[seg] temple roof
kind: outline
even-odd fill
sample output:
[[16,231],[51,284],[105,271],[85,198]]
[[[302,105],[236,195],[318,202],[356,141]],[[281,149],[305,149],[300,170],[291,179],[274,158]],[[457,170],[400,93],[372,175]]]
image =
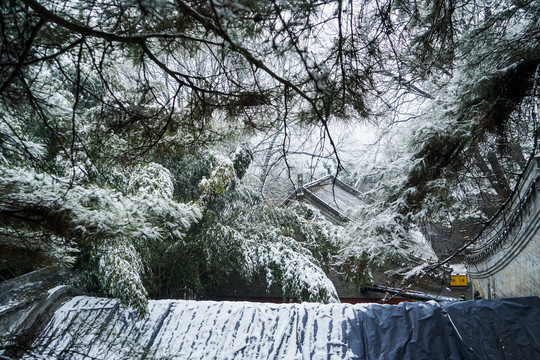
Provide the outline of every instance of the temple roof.
[[306,184],[299,182],[297,189],[288,196],[284,202],[287,205],[296,200],[308,203],[320,210],[322,214],[326,216],[331,221],[338,224],[348,223],[349,219],[347,215],[348,211],[361,203],[359,196],[360,192],[332,175],[328,175],[324,177]]

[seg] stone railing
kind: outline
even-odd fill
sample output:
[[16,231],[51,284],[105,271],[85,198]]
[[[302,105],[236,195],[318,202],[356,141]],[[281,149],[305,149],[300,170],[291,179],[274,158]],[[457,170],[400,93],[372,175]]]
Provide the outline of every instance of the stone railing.
[[506,245],[508,241],[515,241],[524,224],[534,218],[534,214],[540,210],[539,205],[535,200],[537,197],[537,188],[540,184],[540,155],[536,155],[532,160],[524,174],[523,178],[513,195],[488,226],[482,233],[475,244],[468,249],[468,253],[466,257],[466,262],[470,264],[478,264],[499,251]]

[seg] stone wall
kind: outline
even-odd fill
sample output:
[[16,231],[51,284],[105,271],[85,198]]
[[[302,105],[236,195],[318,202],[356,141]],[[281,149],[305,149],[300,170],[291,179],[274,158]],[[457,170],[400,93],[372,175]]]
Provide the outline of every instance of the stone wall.
[[532,161],[519,187],[508,203],[486,229],[476,245],[469,252],[467,258],[469,277],[475,291],[485,298],[495,298],[540,295],[540,157],[536,156]]

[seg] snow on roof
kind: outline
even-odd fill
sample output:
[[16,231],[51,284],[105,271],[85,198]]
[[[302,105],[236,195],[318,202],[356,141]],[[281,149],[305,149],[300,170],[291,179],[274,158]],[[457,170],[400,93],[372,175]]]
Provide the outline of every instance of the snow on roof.
[[361,194],[357,190],[349,186],[345,183],[338,179],[336,179],[332,176],[327,176],[304,185],[304,188],[307,189],[318,196],[322,200],[329,205],[342,211],[349,208],[353,208],[359,204],[361,200],[357,197]]
[[466,275],[467,273],[467,268],[465,264],[451,264],[450,267],[452,270],[452,275]]
[[301,186],[301,196],[299,196],[299,188],[292,192],[283,203],[288,205],[291,200],[298,199],[306,202],[319,209],[330,220],[339,224],[349,221],[347,217],[347,212],[362,204],[359,197],[360,193],[358,190],[350,186],[338,179],[336,179],[331,175],[329,175]]
[[[381,358],[390,359],[443,358],[452,359],[482,352],[490,346],[503,346],[507,354],[524,351],[522,346],[512,346],[517,336],[523,344],[532,341],[530,329],[539,329],[528,315],[540,313],[538,298],[506,299],[501,305],[494,300],[473,301],[454,303],[403,303],[398,306],[370,304],[281,304],[171,300],[149,301],[148,316],[139,321],[135,312],[122,307],[117,300],[80,296],[67,301],[55,311],[51,320],[23,358],[116,359],[345,359]],[[493,322],[493,326],[481,326],[484,320],[492,321],[501,315],[500,306],[504,307],[505,321],[516,321],[509,334],[502,322]],[[482,332],[480,339],[494,339],[493,344],[477,341],[478,330]],[[472,306],[484,310],[470,312]]]

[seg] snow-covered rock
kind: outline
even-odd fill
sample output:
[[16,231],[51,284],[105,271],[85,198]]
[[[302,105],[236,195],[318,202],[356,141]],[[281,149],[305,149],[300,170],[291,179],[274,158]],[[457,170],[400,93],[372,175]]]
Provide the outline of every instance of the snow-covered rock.
[[14,340],[14,336],[21,334],[33,327],[38,318],[56,304],[68,295],[68,288],[59,284],[65,283],[72,275],[69,271],[63,268],[52,267],[48,267],[0,283],[0,355],[1,353],[1,348],[6,342]]

